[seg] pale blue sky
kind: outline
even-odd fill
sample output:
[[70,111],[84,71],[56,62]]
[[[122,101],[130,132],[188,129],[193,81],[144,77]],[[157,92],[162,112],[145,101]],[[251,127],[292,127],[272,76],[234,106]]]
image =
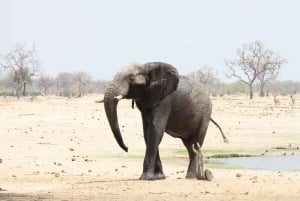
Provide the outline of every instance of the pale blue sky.
[[90,73],[94,78],[110,80],[119,68],[129,62],[165,61],[176,66],[181,74],[186,74],[204,65],[208,65],[218,71],[218,75],[222,80],[226,81],[225,73],[227,69],[223,60],[235,58],[235,50],[243,44],[259,40],[264,42],[266,47],[271,49],[288,60],[288,64],[284,65],[280,75],[280,80],[289,80],[300,81],[300,28],[299,24],[300,14],[300,1],[294,0],[158,0],[28,0],[0,0],[0,54],[4,54],[15,47],[15,43],[35,44],[44,71],[53,76],[62,71],[76,71],[81,70]]

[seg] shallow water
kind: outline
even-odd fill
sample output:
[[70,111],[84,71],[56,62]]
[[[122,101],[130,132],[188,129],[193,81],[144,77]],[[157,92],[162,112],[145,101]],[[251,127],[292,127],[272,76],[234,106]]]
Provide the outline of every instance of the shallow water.
[[244,168],[256,169],[273,170],[300,170],[300,156],[263,156],[259,157],[244,157],[224,158],[212,159],[212,160],[226,164],[227,164]]

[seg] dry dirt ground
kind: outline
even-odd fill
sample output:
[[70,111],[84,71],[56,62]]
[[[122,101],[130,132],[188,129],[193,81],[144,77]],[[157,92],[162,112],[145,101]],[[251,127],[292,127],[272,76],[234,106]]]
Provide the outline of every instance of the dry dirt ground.
[[[187,154],[180,140],[172,138],[166,134],[160,146],[161,158],[167,179],[160,181],[143,181],[137,180],[141,173],[145,148],[139,111],[131,108],[131,102],[127,100],[120,101],[118,109],[120,125],[125,143],[129,146],[129,153],[124,153],[118,146],[114,139],[105,116],[103,105],[94,103],[102,95],[94,95],[78,99],[74,98],[44,97],[17,99],[0,97],[0,200],[126,200],[241,200],[300,200],[300,171],[284,171],[254,170],[230,167],[208,162],[207,166],[214,174],[213,182],[184,179],[187,167]],[[279,97],[280,103],[279,107],[274,107],[273,97],[260,98],[256,96],[253,102],[244,96],[225,96],[213,98],[213,118],[221,125],[229,140],[230,144],[224,144],[217,128],[211,123],[203,148],[203,152],[206,157],[218,154],[230,154],[234,153],[258,155],[266,150],[269,155],[295,154],[300,156],[300,96],[296,96],[296,106],[292,110],[290,97]]]

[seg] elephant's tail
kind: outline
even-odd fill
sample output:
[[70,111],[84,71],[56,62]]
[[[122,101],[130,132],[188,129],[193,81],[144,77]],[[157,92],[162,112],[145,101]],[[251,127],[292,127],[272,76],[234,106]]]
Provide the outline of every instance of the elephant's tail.
[[225,143],[228,143],[228,139],[227,138],[223,132],[221,128],[216,121],[214,121],[211,117],[210,119],[219,129],[222,135],[223,139]]

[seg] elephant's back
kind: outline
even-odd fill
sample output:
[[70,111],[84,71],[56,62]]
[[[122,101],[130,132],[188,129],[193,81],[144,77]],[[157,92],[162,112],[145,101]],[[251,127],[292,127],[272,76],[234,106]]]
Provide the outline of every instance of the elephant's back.
[[208,92],[208,88],[200,83],[195,81],[188,77],[184,76],[180,76],[178,86],[176,91],[175,96],[180,99],[186,99],[186,101],[190,101],[192,103],[203,103],[208,104],[210,101],[210,97]]
[[202,85],[196,82],[185,76],[181,76],[179,80],[178,86],[176,91],[172,95],[172,110],[168,120],[167,129],[172,136],[176,137],[176,133],[181,134],[177,136],[179,137],[183,134],[189,135],[194,130],[198,128],[199,124],[203,117],[210,118],[211,112],[211,101],[206,88]]

